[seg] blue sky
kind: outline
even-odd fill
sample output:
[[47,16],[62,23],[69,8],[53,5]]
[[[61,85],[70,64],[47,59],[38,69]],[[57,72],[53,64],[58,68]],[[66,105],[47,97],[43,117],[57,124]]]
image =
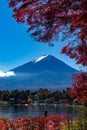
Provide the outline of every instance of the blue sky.
[[76,65],[74,61],[69,59],[68,57],[62,54],[63,55],[60,55],[60,51],[63,45],[64,45],[63,41],[61,44],[60,40],[55,42],[55,46],[53,47],[49,47],[48,44],[44,43],[39,43],[35,41],[30,37],[28,33],[26,33],[27,27],[26,25],[18,24],[12,16],[12,10],[8,6],[7,0],[0,0],[0,70],[5,72],[13,68],[28,62],[42,55],[49,55],[49,54],[54,56],[65,62],[65,63],[74,68],[79,69],[79,67],[80,66]]

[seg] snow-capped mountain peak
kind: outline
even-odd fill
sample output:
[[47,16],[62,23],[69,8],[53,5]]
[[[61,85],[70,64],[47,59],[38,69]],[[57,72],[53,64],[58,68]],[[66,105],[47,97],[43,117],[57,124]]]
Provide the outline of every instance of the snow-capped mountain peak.
[[35,64],[36,63],[42,60],[48,56],[49,55],[44,55],[39,57],[35,60]]
[[[8,73],[5,74],[1,72],[0,73],[5,76],[5,78],[0,77],[0,89],[16,89],[18,88],[23,90],[23,89],[27,90],[25,89],[33,90],[41,88],[47,88],[51,90],[63,89],[71,86],[72,80],[72,74],[78,73],[78,71],[65,64],[65,63],[61,61],[55,57],[51,55],[44,55],[37,58],[35,59],[37,60],[30,61],[26,63],[11,70],[10,71],[10,72],[14,72],[15,76],[10,77],[6,76],[6,74],[10,74]],[[9,73],[11,74],[13,74],[13,73]]]

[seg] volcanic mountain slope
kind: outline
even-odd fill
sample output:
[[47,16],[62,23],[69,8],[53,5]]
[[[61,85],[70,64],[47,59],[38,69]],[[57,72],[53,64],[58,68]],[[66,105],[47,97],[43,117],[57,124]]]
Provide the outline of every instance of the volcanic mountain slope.
[[53,56],[49,55],[45,55],[38,58],[37,59],[20,66],[15,68],[10,71],[13,71],[15,74],[15,76],[4,78],[0,78],[0,83],[1,81],[0,87],[8,89],[33,89],[43,88],[47,88],[52,90],[52,89],[56,90],[57,89],[64,89],[71,86],[72,73],[73,74],[78,72],[78,71],[74,69],[67,65],[63,62]]

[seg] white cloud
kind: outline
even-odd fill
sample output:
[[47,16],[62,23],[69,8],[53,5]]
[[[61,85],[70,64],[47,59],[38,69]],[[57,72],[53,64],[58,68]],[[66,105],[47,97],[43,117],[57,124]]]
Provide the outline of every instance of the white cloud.
[[12,71],[5,72],[1,71],[0,72],[0,77],[4,77],[15,76],[15,73]]

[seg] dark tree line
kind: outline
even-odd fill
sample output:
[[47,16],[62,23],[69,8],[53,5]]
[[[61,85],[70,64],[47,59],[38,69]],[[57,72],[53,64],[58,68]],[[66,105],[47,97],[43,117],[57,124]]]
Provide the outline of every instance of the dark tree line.
[[16,103],[30,103],[35,101],[42,102],[52,103],[56,102],[58,103],[68,101],[66,102],[71,102],[72,100],[67,92],[67,90],[60,91],[56,91],[54,92],[50,91],[47,89],[40,89],[36,91],[24,90],[15,90],[11,91],[7,90],[0,91],[0,100],[2,101],[6,101],[10,102],[8,101],[12,98],[14,98]]

